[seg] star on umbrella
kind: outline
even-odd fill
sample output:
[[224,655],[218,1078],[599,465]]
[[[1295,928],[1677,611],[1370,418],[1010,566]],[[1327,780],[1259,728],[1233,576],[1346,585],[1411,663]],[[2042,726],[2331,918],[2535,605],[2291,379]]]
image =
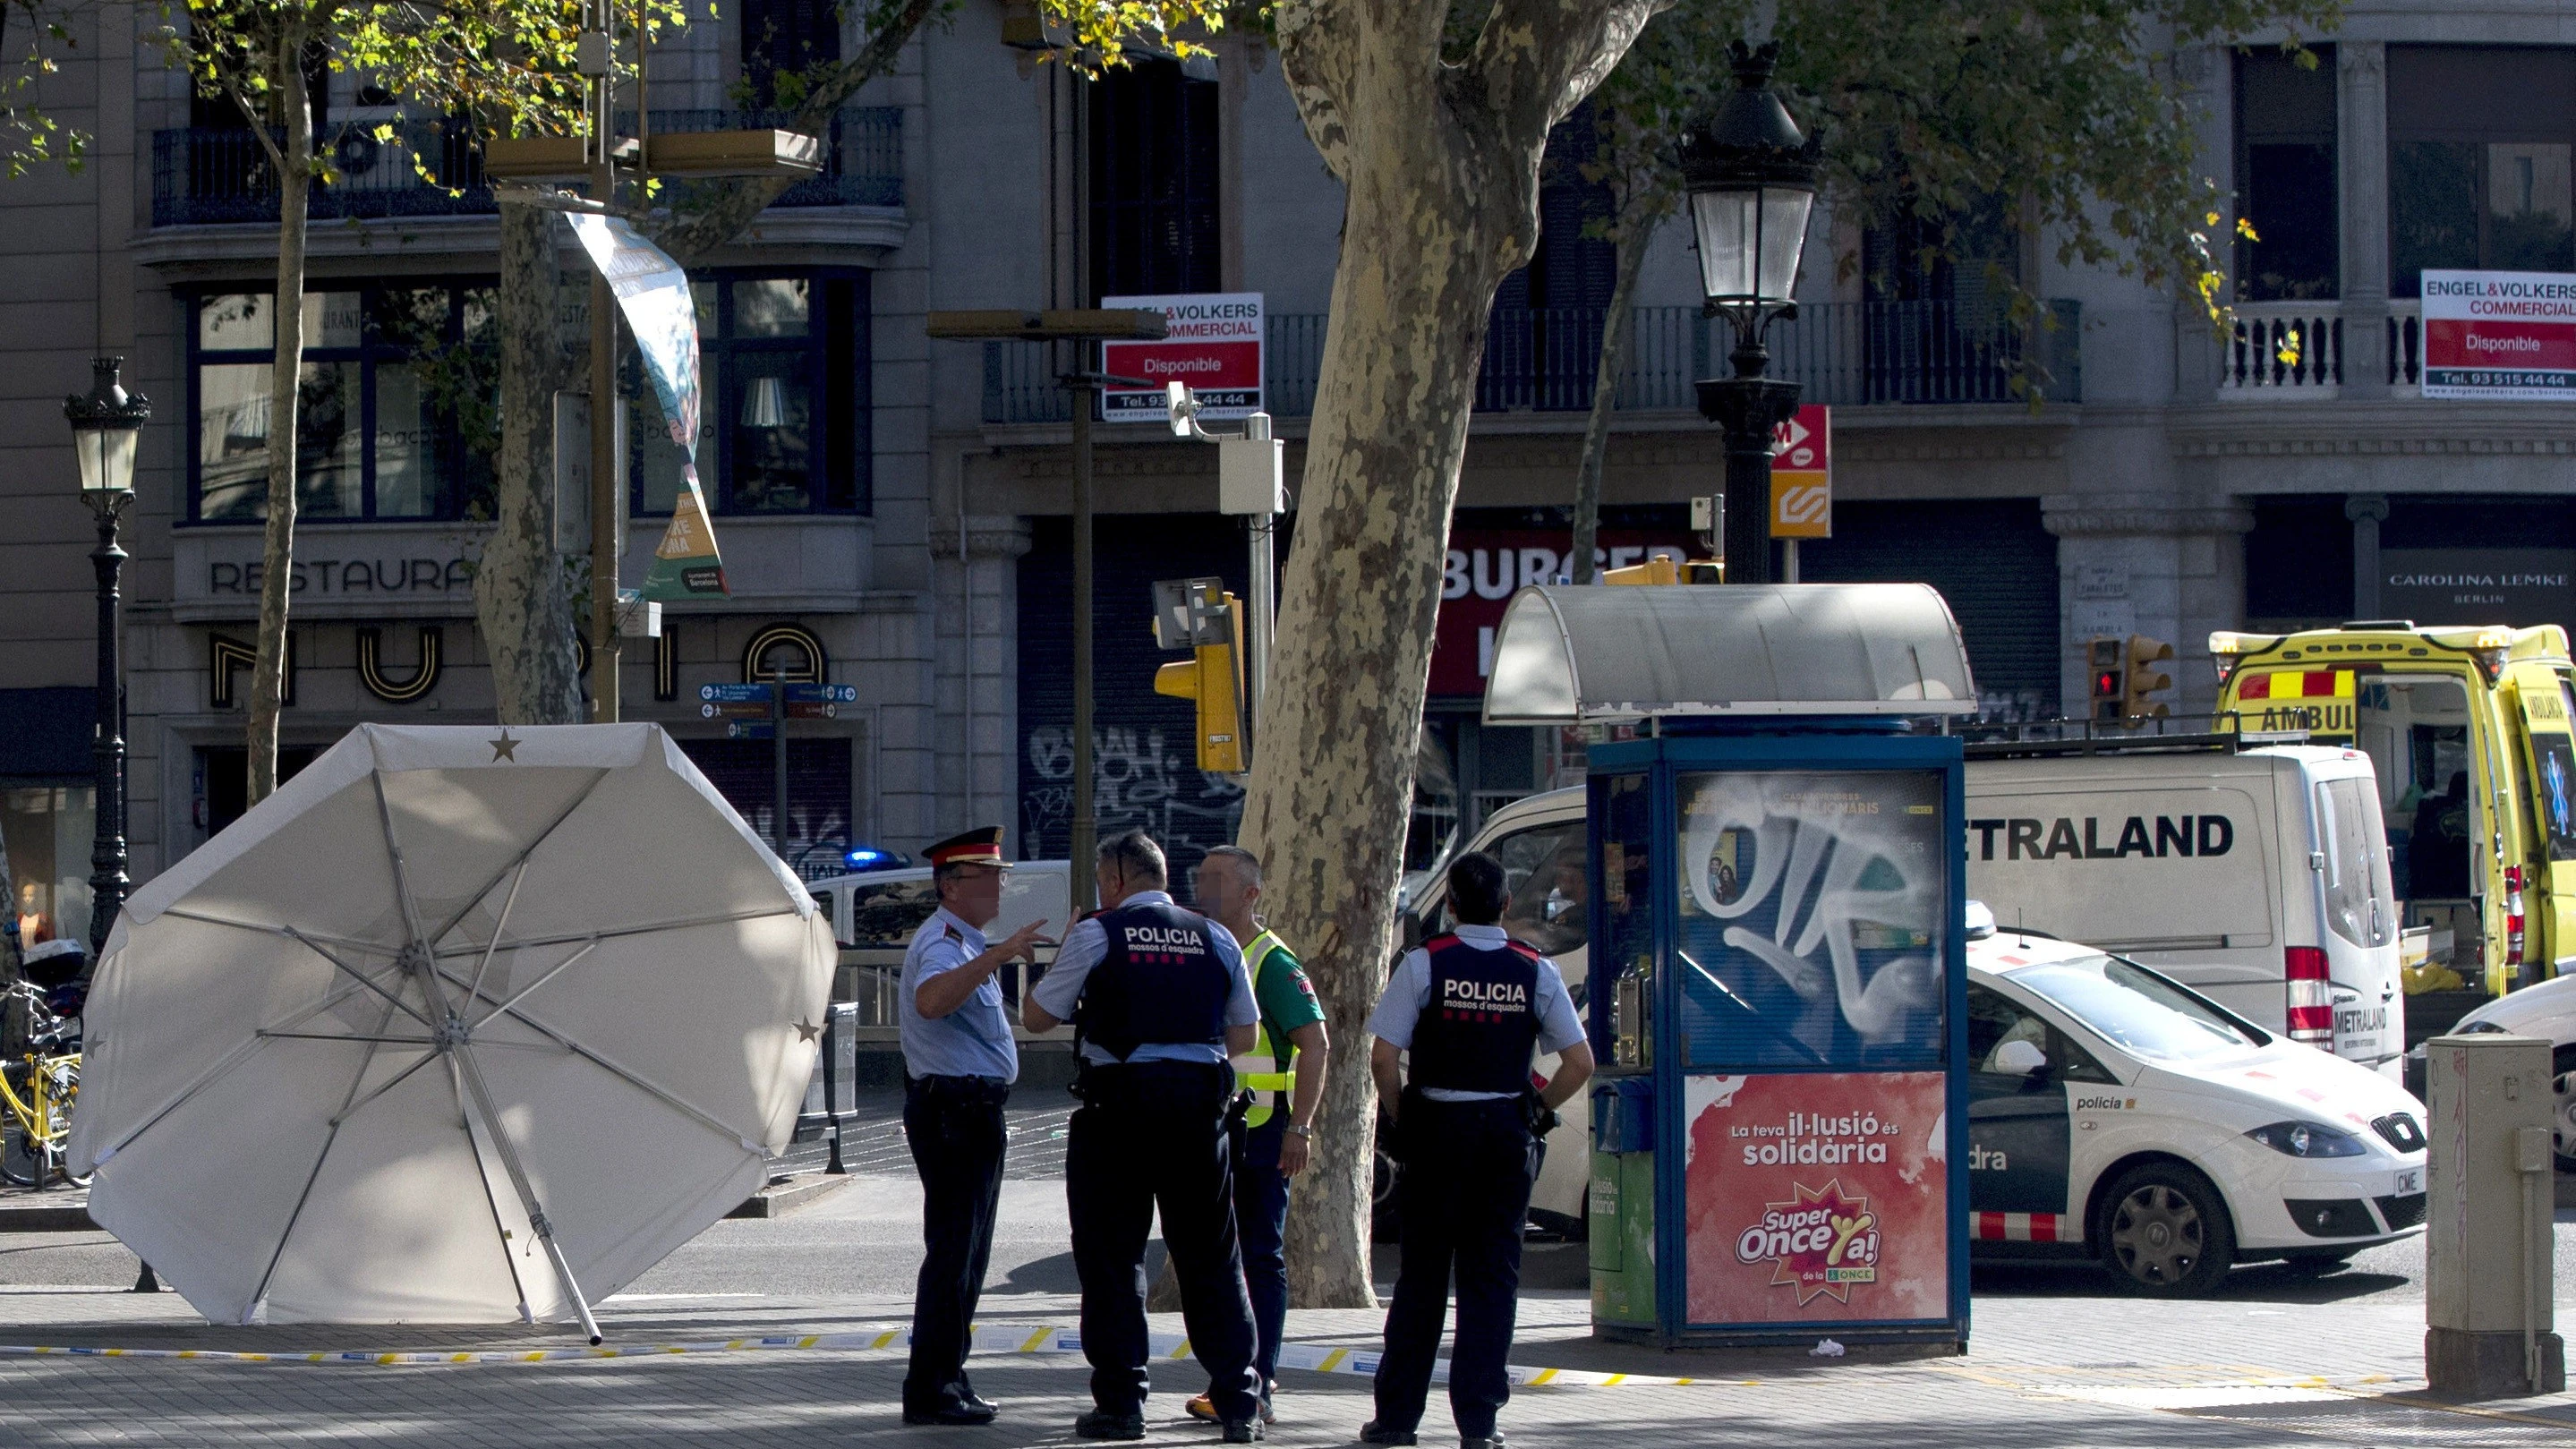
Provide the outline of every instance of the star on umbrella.
[[497,738],[489,742],[495,763],[505,759],[515,762],[515,749],[521,741],[512,738],[505,726]]
[[799,1035],[800,1042],[811,1042],[817,1040],[823,1028],[819,1025],[805,1020],[801,1020],[794,1025]]

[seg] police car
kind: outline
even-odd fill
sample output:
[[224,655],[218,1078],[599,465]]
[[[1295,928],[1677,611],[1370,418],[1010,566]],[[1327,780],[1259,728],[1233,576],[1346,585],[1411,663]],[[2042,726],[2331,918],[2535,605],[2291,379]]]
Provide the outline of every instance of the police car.
[[1991,914],[1972,902],[1968,950],[1971,1240],[1979,1259],[2093,1257],[2139,1292],[2180,1297],[2210,1292],[2236,1262],[2284,1260],[2299,1270],[2327,1272],[2360,1250],[2419,1232],[2425,1216],[2426,1139],[2422,1104],[2383,1075],[2256,1026],[2152,970],[2085,945],[1994,927]]

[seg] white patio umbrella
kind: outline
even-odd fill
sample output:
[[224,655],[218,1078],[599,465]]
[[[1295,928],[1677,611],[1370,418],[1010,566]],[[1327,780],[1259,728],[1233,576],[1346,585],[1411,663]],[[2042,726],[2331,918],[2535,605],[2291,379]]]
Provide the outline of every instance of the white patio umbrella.
[[589,1303],[629,1282],[762,1186],[767,1156],[784,1149],[813,1069],[836,950],[826,915],[657,725],[528,728],[361,726],[216,838],[137,891],[116,923],[87,1005],[87,1055],[70,1151],[77,1171],[96,1166],[89,1211],[216,1322],[578,1322],[598,1341]]

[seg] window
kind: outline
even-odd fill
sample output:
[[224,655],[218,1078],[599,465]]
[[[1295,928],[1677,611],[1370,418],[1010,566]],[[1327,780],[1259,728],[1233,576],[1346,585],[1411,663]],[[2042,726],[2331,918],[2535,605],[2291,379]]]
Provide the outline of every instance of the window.
[[[305,297],[297,446],[299,521],[489,517],[498,355],[488,287],[424,285],[312,291]],[[191,347],[194,440],[190,455],[191,518],[201,522],[247,522],[265,518],[274,318],[268,293],[211,293],[196,298]]]
[[[867,273],[808,272],[784,275],[715,274],[693,282],[701,350],[702,415],[696,465],[711,507],[720,514],[864,511],[869,502],[870,424]],[[641,514],[668,514],[682,485],[682,456],[630,349],[626,364],[633,511]]]
[[1503,865],[1511,898],[1500,924],[1515,939],[1549,957],[1585,948],[1587,940],[1589,879],[1585,821],[1579,820],[1517,832],[1496,841],[1489,852]]
[[750,104],[759,108],[794,104],[792,99],[781,101],[780,76],[794,76],[841,59],[840,16],[833,0],[737,0],[741,22],[744,78]]
[[2576,271],[2576,198],[2571,189],[2571,147],[2576,147],[2576,50],[2552,48],[2391,46],[2388,55],[2392,296],[2418,296],[2422,269]]
[[2325,880],[2329,923],[2335,934],[2354,944],[2367,947],[2386,946],[2396,939],[2396,912],[2383,828],[2372,783],[2356,777],[2319,782],[2315,787],[2318,835],[2326,858]]
[[2303,67],[2277,50],[2259,50],[2239,56],[2236,77],[2237,152],[2235,170],[2239,214],[2252,225],[2260,240],[2237,240],[2239,298],[2252,301],[2334,298],[2339,292],[2339,232],[2335,62],[2331,48],[2318,47],[2314,66]]
[[1094,297],[1215,292],[1221,285],[1219,249],[1217,83],[1187,78],[1177,61],[1143,60],[1109,72],[1089,85],[1091,216],[1090,281]]
[[1540,233],[1529,264],[1503,279],[1496,292],[1477,404],[1480,409],[1572,410],[1590,407],[1598,368],[1602,321],[1616,281],[1616,247],[1610,240],[1585,234],[1593,223],[1609,219],[1615,208],[1607,182],[1585,178],[1583,171],[1599,153],[1595,116],[1587,102],[1550,131],[1540,172]]
[[17,894],[14,903],[22,947],[57,939],[87,940],[91,922],[91,892],[88,879],[95,824],[94,789],[83,785],[0,788],[0,842],[5,842],[8,870]]

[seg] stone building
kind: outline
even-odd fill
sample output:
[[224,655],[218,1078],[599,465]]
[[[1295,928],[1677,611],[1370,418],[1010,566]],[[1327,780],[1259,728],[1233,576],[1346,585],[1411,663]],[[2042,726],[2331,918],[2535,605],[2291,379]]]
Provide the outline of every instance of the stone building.
[[[1928,579],[1959,613],[1990,712],[2045,715],[2082,704],[2084,640],[2140,632],[2178,646],[2178,710],[2211,701],[2210,629],[2410,613],[2428,622],[2567,620],[2576,538],[2563,480],[2576,429],[2560,403],[2425,400],[2416,277],[2427,266],[2570,272],[2576,25],[2551,4],[2355,3],[2312,71],[2259,51],[2175,55],[2201,104],[2208,168],[2254,222],[2231,337],[2165,295],[1970,222],[1959,263],[1922,272],[1910,237],[1818,215],[1799,318],[1774,330],[1776,367],[1834,410],[1835,536],[1802,548],[1804,579]],[[1089,305],[1109,296],[1258,292],[1266,309],[1265,394],[1296,477],[1339,238],[1339,193],[1301,130],[1274,55],[1228,40],[1210,61],[1151,60],[1088,84],[1013,48],[1002,0],[970,0],[838,118],[826,176],[799,186],[700,273],[710,427],[701,454],[734,596],[672,610],[664,641],[625,654],[627,716],[666,722],[761,829],[773,810],[767,744],[724,739],[696,691],[781,667],[857,686],[859,705],[791,729],[790,854],[818,875],[858,843],[908,850],[976,820],[1009,820],[1017,854],[1061,854],[1069,799],[1069,407],[1043,347],[929,341],[928,309]],[[94,7],[43,95],[57,116],[94,136],[88,166],[0,182],[0,512],[13,566],[0,575],[0,822],[38,930],[78,930],[85,915],[92,585],[59,402],[109,352],[154,404],[128,536],[130,827],[138,879],[185,853],[241,810],[241,677],[255,608],[274,199],[239,116],[185,92],[126,7]],[[487,720],[492,702],[468,584],[488,466],[455,425],[439,367],[483,338],[497,242],[491,194],[421,186],[409,158],[453,159],[453,135],[351,75],[331,76],[323,124],[340,172],[314,213],[290,764],[364,720]],[[1425,746],[1420,850],[1494,804],[1566,777],[1562,741],[1476,723],[1481,640],[1513,587],[1556,575],[1610,277],[1578,114],[1556,138],[1539,255],[1498,296],[1451,549]],[[1190,763],[1184,705],[1152,695],[1147,585],[1178,575],[1248,576],[1244,523],[1215,512],[1215,453],[1147,421],[1100,428],[1099,737],[1102,815],[1202,847],[1230,835],[1238,787]],[[1689,548],[1686,500],[1718,489],[1720,440],[1691,408],[1691,380],[1720,370],[1725,343],[1700,316],[1687,227],[1654,238],[1607,468],[1606,549]],[[814,0],[738,0],[653,53],[649,104],[659,132],[741,125],[775,77],[851,42]],[[630,585],[663,524],[677,470],[647,402],[632,425]],[[2054,325],[2027,340],[2009,326],[1988,265],[2029,281]],[[2027,360],[2049,379],[2042,408],[2010,388]]]

